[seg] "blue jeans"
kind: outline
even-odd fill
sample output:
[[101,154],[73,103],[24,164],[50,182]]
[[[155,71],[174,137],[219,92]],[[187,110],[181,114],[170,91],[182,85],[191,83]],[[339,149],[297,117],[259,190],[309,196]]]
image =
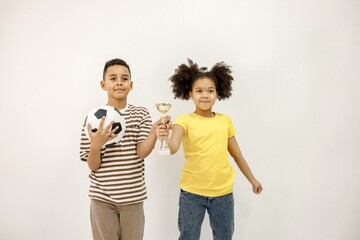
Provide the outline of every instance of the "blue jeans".
[[211,227],[214,240],[231,240],[234,230],[234,199],[232,193],[223,196],[215,197],[207,197],[194,194],[181,190],[179,202],[179,208],[178,225],[180,233],[179,240],[196,240],[200,239],[201,227],[206,211],[208,212]]

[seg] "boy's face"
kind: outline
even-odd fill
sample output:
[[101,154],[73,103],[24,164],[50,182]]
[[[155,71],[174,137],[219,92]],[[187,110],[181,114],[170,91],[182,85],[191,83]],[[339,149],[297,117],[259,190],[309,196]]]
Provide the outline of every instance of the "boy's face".
[[125,66],[119,65],[115,65],[108,67],[108,68],[105,75],[105,79],[101,81],[101,86],[103,90],[107,91],[109,100],[115,100],[113,101],[126,99],[126,98],[133,86],[133,82],[131,81],[130,74],[128,70]]

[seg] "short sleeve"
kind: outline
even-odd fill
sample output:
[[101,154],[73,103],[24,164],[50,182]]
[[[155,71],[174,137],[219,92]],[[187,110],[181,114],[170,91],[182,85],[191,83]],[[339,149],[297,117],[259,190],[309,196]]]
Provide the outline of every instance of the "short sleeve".
[[235,134],[235,129],[232,122],[231,118],[228,116],[226,117],[228,124],[228,138],[230,138],[234,136]]
[[179,115],[178,117],[177,115],[176,121],[175,119],[174,125],[181,125],[179,126],[183,127],[184,131],[184,135],[187,135],[188,127],[188,123],[187,116],[185,115]]
[[137,139],[137,143],[139,143],[145,141],[149,135],[152,127],[152,120],[150,114],[146,108],[145,107],[141,107],[140,113],[141,117],[139,125],[139,133]]

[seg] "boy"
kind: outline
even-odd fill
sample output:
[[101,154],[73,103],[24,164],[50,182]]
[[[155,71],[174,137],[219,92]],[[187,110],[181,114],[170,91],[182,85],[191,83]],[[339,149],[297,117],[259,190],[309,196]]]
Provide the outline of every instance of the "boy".
[[[91,213],[91,222],[92,232],[94,240],[139,240],[143,239],[144,226],[144,218],[143,201],[147,198],[144,174],[144,158],[148,156],[154,147],[156,140],[155,130],[157,125],[161,123],[160,119],[152,125],[151,116],[145,107],[137,107],[127,103],[127,97],[133,86],[131,75],[130,68],[126,62],[120,59],[114,59],[106,62],[103,73],[103,79],[100,83],[102,89],[107,91],[108,99],[107,105],[112,106],[119,110],[125,119],[126,125],[126,130],[123,137],[119,143],[106,147],[102,147],[107,141],[115,137],[114,133],[117,128],[111,130],[111,122],[108,126],[104,126],[104,117],[101,121],[98,130],[93,134],[90,125],[83,127],[81,136],[80,157],[82,161],[87,161],[89,167],[91,171],[90,176],[90,188],[89,195],[91,199],[90,209]],[[88,127],[89,131],[90,139],[87,138],[84,132],[84,127]]]

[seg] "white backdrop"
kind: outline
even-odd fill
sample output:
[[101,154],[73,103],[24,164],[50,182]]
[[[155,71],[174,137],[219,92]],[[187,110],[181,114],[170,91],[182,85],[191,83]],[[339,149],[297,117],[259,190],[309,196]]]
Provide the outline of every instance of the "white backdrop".
[[[106,103],[106,93],[99,88],[104,62],[115,57],[124,58],[132,68],[134,87],[128,102],[147,107],[155,120],[160,116],[153,104],[159,101],[171,101],[174,106],[169,113],[175,120],[176,115],[193,111],[193,103],[173,99],[168,79],[178,65],[190,58],[201,65],[211,67],[215,62],[223,61],[232,66],[235,79],[233,95],[230,100],[217,102],[214,110],[231,115],[237,131],[236,137],[251,168],[264,187],[264,193],[258,196],[254,195],[249,184],[238,170],[234,185],[236,220],[234,239],[275,240],[360,240],[360,106],[360,2],[356,0],[292,0],[259,1],[241,0],[125,1],[90,1],[0,0],[0,127],[0,239],[8,240],[29,239],[61,240],[66,239],[92,239],[89,221],[88,168],[78,157],[80,130],[86,113],[95,106]],[[146,160],[146,178],[149,198],[145,203],[146,224],[145,240],[160,240],[177,239],[178,183],[183,162],[182,150],[172,157],[159,156],[155,150]],[[212,239],[207,217],[202,230],[202,240]]]

